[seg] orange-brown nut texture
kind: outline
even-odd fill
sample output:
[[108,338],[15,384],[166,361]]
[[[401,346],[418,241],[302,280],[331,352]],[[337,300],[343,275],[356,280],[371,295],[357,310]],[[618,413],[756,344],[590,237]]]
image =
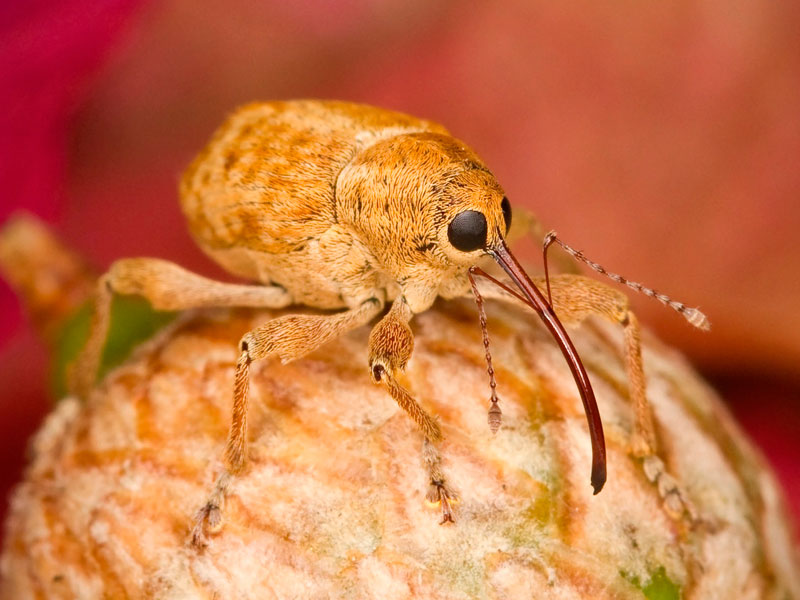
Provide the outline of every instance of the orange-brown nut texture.
[[493,436],[485,420],[488,394],[481,336],[472,302],[441,301],[412,322],[417,346],[401,381],[441,420],[443,464],[459,494],[454,523],[439,525],[439,511],[423,499],[428,480],[419,459],[420,437],[415,425],[380,387],[373,385],[363,365],[369,329],[361,327],[288,365],[272,359],[253,363],[249,457],[246,469],[233,483],[224,509],[225,526],[200,549],[187,543],[191,518],[215,477],[229,422],[236,344],[241,333],[282,312],[217,309],[185,314],[106,377],[84,404],[71,397],[60,402],[32,442],[32,462],[14,495],[1,564],[3,600],[38,598],[252,598],[509,599],[518,598],[783,599],[800,597],[799,569],[784,506],[773,476],[716,397],[679,355],[645,334],[644,363],[662,456],[696,512],[696,519],[674,518],[628,448],[634,413],[627,398],[620,328],[588,322],[572,335],[593,381],[606,429],[610,477],[602,493],[593,497],[586,473],[591,454],[584,416],[571,374],[554,342],[529,313],[491,300],[486,305],[504,416],[504,426]]

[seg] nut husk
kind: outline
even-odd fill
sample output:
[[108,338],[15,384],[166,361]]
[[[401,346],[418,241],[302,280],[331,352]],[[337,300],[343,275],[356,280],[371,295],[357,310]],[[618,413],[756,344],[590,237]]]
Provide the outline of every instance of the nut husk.
[[445,440],[440,445],[446,474],[459,493],[454,524],[439,525],[439,510],[424,501],[427,482],[421,459],[422,438],[412,422],[370,378],[366,366],[368,328],[361,328],[288,365],[269,359],[252,367],[248,466],[233,484],[224,509],[224,526],[202,550],[187,543],[192,521],[218,475],[230,416],[236,344],[243,332],[285,311],[212,310],[186,313],[108,375],[84,404],[71,397],[61,401],[33,440],[31,465],[13,497],[2,558],[2,598],[447,598],[800,598],[800,571],[791,526],[775,479],[713,392],[676,353],[645,334],[644,355],[649,400],[653,406],[662,459],[698,516],[674,518],[641,463],[627,451],[633,419],[621,355],[621,331],[592,321],[571,333],[595,387],[606,430],[610,476],[602,493],[593,497],[589,483],[590,449],[585,419],[574,381],[557,347],[529,313],[495,302],[486,303],[504,426],[493,436],[487,424],[488,385],[476,310],[468,301],[442,302],[413,320],[416,346],[403,380],[425,407],[439,416]]

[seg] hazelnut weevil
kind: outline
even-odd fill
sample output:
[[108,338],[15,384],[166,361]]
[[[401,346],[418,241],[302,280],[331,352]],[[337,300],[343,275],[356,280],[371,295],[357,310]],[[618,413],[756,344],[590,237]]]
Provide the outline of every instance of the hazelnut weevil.
[[[231,426],[224,454],[224,468],[196,519],[191,540],[199,546],[221,525],[223,503],[233,477],[242,470],[246,459],[249,370],[251,362],[273,356],[289,362],[354,328],[365,325],[392,304],[370,333],[368,362],[371,375],[413,419],[423,433],[423,458],[430,484],[427,497],[441,506],[442,522],[454,520],[450,503],[454,495],[443,472],[437,442],[442,438],[439,425],[395,378],[405,368],[413,349],[410,318],[430,307],[437,297],[454,298],[473,294],[478,304],[491,386],[489,425],[495,433],[501,424],[482,295],[533,307],[557,341],[575,378],[587,414],[593,454],[591,480],[595,494],[605,485],[606,471],[603,431],[591,384],[579,357],[562,324],[575,324],[594,314],[624,327],[626,369],[635,416],[630,452],[643,459],[650,479],[668,478],[658,460],[651,413],[646,399],[637,322],[623,294],[585,276],[568,274],[530,279],[506,245],[512,209],[499,183],[473,151],[438,124],[386,110],[344,102],[307,100],[249,104],[231,115],[183,175],[180,190],[182,207],[197,244],[229,272],[258,284],[242,285],[214,282],[164,260],[148,258],[118,259],[99,281],[94,295],[90,337],[70,372],[73,393],[86,398],[94,384],[108,328],[112,293],[142,295],[158,310],[221,306],[282,308],[296,303],[338,312],[326,315],[286,315],[270,321],[242,336],[235,372]],[[543,249],[555,242],[594,269],[672,306],[697,327],[708,328],[703,314],[602,269],[550,233]],[[516,289],[484,272],[478,265],[489,256],[506,272]],[[475,276],[498,285],[480,290]],[[680,493],[673,484],[664,493],[676,495],[680,509]]]

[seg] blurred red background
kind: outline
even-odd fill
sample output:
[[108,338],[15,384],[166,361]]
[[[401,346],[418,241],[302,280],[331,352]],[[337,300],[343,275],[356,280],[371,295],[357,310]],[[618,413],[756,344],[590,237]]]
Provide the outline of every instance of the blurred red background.
[[[709,335],[694,331],[679,317],[644,298],[632,298],[642,321],[669,342],[682,348],[715,384],[778,470],[796,515],[800,515],[800,274],[800,16],[800,3],[784,0],[704,0],[663,3],[518,0],[495,4],[449,0],[264,1],[128,0],[42,0],[0,7],[0,221],[22,207],[50,221],[66,242],[103,267],[119,256],[151,255],[171,259],[205,274],[221,275],[190,242],[178,207],[176,187],[180,172],[232,107],[258,98],[329,97],[373,103],[439,121],[476,149],[499,177],[514,205],[527,207],[570,243],[615,271],[657,287],[708,313],[714,327]],[[48,409],[47,350],[26,325],[13,291],[0,281],[0,492],[3,498],[22,471],[24,443]]]

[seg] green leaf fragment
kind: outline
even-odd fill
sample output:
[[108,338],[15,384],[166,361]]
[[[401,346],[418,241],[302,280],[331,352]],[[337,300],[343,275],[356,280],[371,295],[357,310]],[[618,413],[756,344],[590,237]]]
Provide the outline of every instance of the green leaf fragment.
[[[109,370],[123,362],[137,345],[148,339],[175,317],[177,313],[154,310],[146,300],[137,296],[115,296],[112,301],[110,327],[103,353],[98,378],[103,377]],[[66,375],[67,367],[77,356],[88,338],[91,307],[86,303],[66,322],[55,345],[52,378],[53,397],[60,398],[67,394]]]

